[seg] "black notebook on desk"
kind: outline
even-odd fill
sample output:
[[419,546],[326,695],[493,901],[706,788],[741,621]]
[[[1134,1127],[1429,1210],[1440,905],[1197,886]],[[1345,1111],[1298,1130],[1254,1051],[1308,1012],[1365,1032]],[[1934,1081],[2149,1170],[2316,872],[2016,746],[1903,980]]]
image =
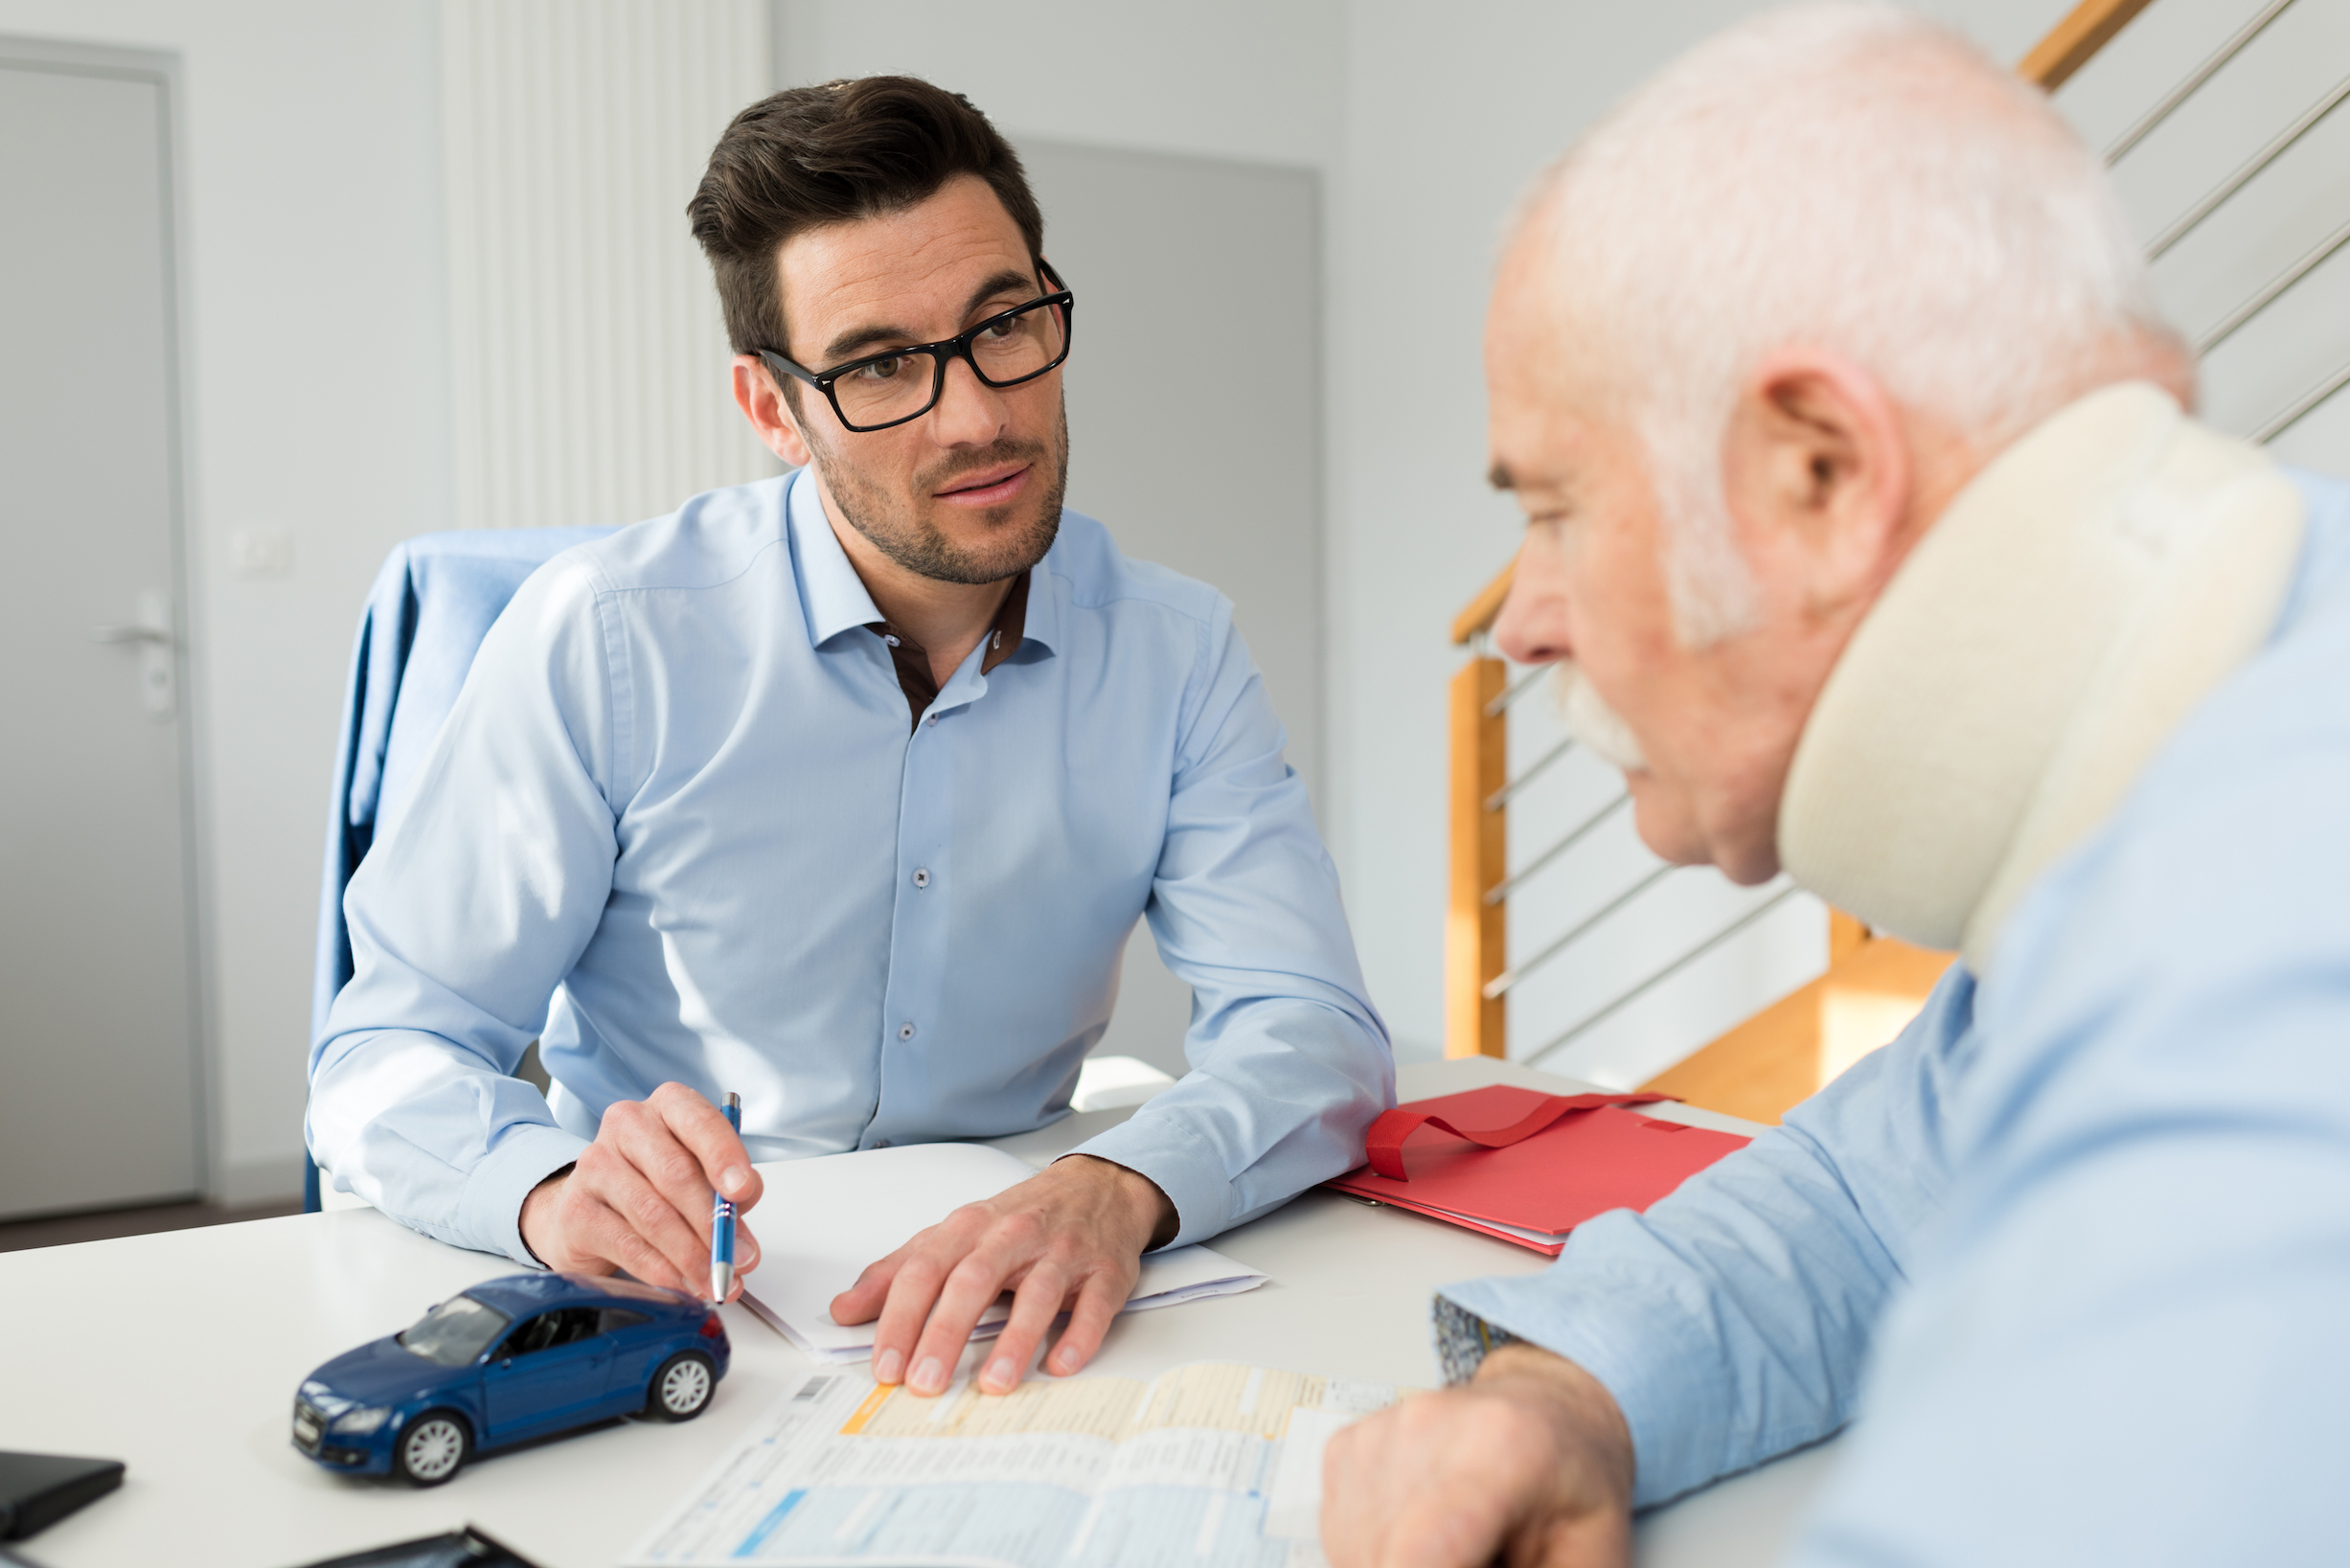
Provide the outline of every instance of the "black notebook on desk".
[[0,1539],[22,1539],[120,1486],[125,1468],[122,1462],[40,1454],[0,1451]]

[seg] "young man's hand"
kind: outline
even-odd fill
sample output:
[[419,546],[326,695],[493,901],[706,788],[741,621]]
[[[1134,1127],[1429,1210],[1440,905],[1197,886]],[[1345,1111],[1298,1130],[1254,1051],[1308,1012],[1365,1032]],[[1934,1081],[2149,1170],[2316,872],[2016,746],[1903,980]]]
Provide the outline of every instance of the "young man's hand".
[[873,1362],[876,1380],[932,1396],[946,1389],[980,1314],[1007,1288],[1015,1291],[1012,1312],[977,1380],[983,1392],[1004,1393],[1020,1381],[1053,1319],[1065,1308],[1071,1316],[1050,1357],[1049,1371],[1065,1376],[1087,1363],[1130,1294],[1143,1252],[1172,1237],[1177,1228],[1174,1206],[1150,1179],[1107,1160],[1073,1154],[990,1200],[966,1206],[864,1270],[856,1283],[830,1305],[835,1322],[855,1325],[879,1317]]
[[759,1261],[759,1244],[740,1217],[757,1202],[764,1187],[738,1135],[719,1109],[693,1089],[671,1081],[642,1102],[616,1102],[605,1111],[596,1138],[571,1170],[542,1181],[526,1198],[519,1217],[523,1241],[550,1269],[603,1274],[623,1270],[647,1284],[679,1289],[698,1298],[707,1294],[713,1190],[725,1193],[737,1204],[737,1281]]
[[1607,1390],[1575,1363],[1528,1346],[1512,1344],[1491,1353],[1468,1385],[1412,1398],[1338,1431],[1325,1453],[1321,1542],[1332,1568],[1480,1568],[1502,1562],[1513,1568],[1624,1568],[1631,1560],[1633,1452],[1623,1417]]

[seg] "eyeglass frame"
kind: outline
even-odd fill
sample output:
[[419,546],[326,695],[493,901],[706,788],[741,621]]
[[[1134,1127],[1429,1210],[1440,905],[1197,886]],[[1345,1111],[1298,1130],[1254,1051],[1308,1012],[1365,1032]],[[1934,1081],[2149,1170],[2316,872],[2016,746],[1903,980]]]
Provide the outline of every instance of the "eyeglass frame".
[[[951,339],[901,346],[849,361],[822,372],[811,371],[774,351],[763,348],[756,351],[771,370],[792,376],[823,393],[842,426],[853,433],[874,433],[919,420],[932,411],[943,398],[947,368],[958,358],[970,366],[982,385],[998,390],[1021,385],[1044,375],[1064,363],[1073,344],[1073,293],[1051,264],[1039,256],[1036,263],[1054,291],[986,318]],[[879,424],[856,425],[842,411],[833,384],[839,377],[872,364],[911,353],[930,353],[935,367],[931,398],[918,411]],[[978,364],[970,350],[975,337],[999,322],[1042,307],[1058,307],[1061,313],[1062,343],[1059,353],[1041,368],[1008,381],[993,380]]]

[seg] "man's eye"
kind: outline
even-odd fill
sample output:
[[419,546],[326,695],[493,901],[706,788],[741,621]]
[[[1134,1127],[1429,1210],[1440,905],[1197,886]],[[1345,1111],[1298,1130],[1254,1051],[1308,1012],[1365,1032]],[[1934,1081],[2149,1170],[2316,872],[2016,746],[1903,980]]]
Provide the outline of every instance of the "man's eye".
[[913,356],[901,354],[869,362],[856,368],[851,375],[852,378],[878,382],[885,382],[899,377],[911,369]]
[[990,324],[981,330],[983,336],[998,340],[1009,337],[1021,330],[1023,323],[1020,318],[1014,317],[996,321]]

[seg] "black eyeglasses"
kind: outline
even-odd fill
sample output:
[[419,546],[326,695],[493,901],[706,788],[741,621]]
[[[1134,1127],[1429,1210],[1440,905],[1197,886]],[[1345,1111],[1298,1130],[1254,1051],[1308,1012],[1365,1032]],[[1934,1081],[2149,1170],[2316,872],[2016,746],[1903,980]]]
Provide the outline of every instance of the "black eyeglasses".
[[843,425],[852,432],[877,432],[926,415],[942,397],[947,367],[958,358],[970,365],[981,383],[1002,389],[1035,379],[1064,362],[1070,349],[1073,295],[1050,265],[1039,259],[1038,267],[1056,291],[984,320],[952,339],[894,349],[815,373],[768,349],[758,352],[771,369],[813,386],[827,397]]

